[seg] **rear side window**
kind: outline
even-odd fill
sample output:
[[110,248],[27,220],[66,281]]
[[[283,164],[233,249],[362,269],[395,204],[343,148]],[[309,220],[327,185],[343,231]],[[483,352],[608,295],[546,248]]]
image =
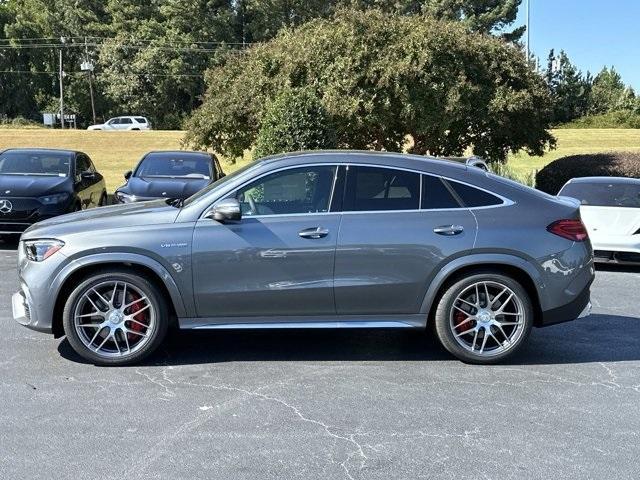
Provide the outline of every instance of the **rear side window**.
[[393,210],[419,210],[420,196],[420,175],[416,173],[393,169],[373,167],[350,166],[347,175],[347,186],[343,211],[370,211]]
[[504,203],[499,197],[479,189],[472,187],[468,185],[452,181],[449,181],[449,183],[456,193],[461,199],[466,207],[472,208],[473,207],[479,207],[497,205]]
[[143,124],[146,124],[147,122],[146,118],[142,117],[135,117],[136,122]]
[[461,208],[457,200],[456,200],[440,178],[429,175],[423,175],[422,200],[421,209],[438,209]]

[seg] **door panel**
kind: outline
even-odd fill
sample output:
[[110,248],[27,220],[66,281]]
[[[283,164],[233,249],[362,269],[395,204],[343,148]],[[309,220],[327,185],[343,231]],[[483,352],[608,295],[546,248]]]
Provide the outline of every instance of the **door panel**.
[[476,227],[475,219],[468,209],[461,207],[438,177],[397,169],[382,167],[348,166],[344,203],[345,214],[341,223],[336,253],[335,280],[336,309],[338,314],[413,314],[418,313],[429,282],[442,262],[447,258],[472,247],[475,239]]
[[[353,213],[344,214],[340,230],[336,252],[335,283],[336,308],[338,314],[383,314],[400,313],[409,314],[418,313],[430,279],[437,273],[438,266],[447,258],[472,247],[475,238],[476,224],[473,215],[467,210],[436,211]],[[460,234],[448,235],[437,234],[433,230],[444,225],[462,226],[464,230]]]
[[[251,218],[247,217],[235,224],[224,224],[207,219],[198,220],[194,231],[193,248],[194,293],[198,315],[202,317],[323,315],[335,313],[333,286],[333,269],[338,228],[340,221],[340,214],[311,214]],[[298,234],[302,231],[319,227],[326,232],[325,236],[303,237]]]

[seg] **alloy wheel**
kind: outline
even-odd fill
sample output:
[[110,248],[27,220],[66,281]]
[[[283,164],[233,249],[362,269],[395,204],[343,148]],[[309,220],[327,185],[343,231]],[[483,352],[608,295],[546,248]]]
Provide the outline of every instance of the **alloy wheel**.
[[123,357],[131,355],[142,348],[151,340],[157,324],[156,311],[153,304],[145,293],[133,284],[123,281],[105,281],[89,288],[83,293],[77,303],[73,314],[74,328],[80,340],[89,350],[102,357]]
[[496,356],[508,351],[515,346],[525,330],[525,318],[526,312],[523,302],[513,290],[505,285],[496,281],[481,281],[472,284],[463,289],[456,297],[451,308],[449,319],[449,325],[457,343],[467,351],[477,356],[486,357]]

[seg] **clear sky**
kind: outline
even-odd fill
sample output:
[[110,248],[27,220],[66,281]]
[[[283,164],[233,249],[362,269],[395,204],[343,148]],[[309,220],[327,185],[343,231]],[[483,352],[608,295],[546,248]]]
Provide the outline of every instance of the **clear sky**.
[[[622,76],[624,82],[631,85],[637,93],[640,92],[640,0],[530,0],[530,47],[532,52],[539,57],[541,66],[546,67],[546,59],[550,49],[565,50],[573,63],[584,72],[589,71],[594,75],[604,67],[613,65]],[[516,26],[524,24],[526,13],[526,0],[522,0]]]

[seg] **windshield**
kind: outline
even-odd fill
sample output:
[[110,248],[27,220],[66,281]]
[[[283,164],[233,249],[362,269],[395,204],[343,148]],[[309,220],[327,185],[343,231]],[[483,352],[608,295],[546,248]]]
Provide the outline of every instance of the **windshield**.
[[182,204],[186,206],[196,201],[202,197],[206,195],[213,190],[219,187],[229,181],[234,179],[250,169],[256,167],[259,163],[251,163],[219,179],[193,195],[185,200]]
[[568,196],[578,199],[582,205],[619,207],[640,208],[640,184],[628,183],[611,183],[604,182],[600,183],[571,183],[562,188],[559,195]]
[[58,176],[65,177],[69,175],[71,155],[66,152],[55,152],[13,151],[9,150],[0,154],[0,174],[13,175],[35,175]]
[[152,153],[145,156],[135,172],[134,176],[141,177],[158,177],[211,179],[211,156],[204,154],[174,153],[164,152],[162,153]]

